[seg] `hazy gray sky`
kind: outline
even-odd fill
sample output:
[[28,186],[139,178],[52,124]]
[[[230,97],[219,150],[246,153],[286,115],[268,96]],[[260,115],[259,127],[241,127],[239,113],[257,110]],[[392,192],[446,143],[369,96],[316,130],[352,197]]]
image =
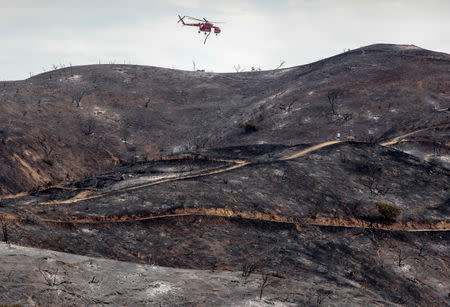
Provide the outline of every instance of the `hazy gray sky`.
[[[114,62],[156,66],[179,69],[192,70],[192,60],[196,62],[197,68],[217,72],[233,71],[233,66],[237,64],[248,69],[252,66],[271,69],[277,66],[281,60],[286,61],[286,67],[304,64],[342,52],[344,48],[356,48],[375,43],[413,44],[423,48],[450,53],[450,0],[444,0],[222,0],[130,0],[126,1],[86,0],[71,1],[61,0],[0,0],[1,47],[0,52],[0,80],[22,79],[49,69],[55,64],[78,65]],[[204,36],[197,33],[195,29],[177,24],[177,14],[202,17],[215,21],[224,21],[222,32],[218,37],[211,35],[207,43],[203,45]]]

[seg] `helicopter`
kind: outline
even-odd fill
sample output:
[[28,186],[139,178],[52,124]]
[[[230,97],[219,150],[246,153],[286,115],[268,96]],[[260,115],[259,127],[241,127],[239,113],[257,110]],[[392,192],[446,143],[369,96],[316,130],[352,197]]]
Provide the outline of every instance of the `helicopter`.
[[[195,17],[186,16],[180,17],[182,16],[178,15],[179,19],[177,23],[181,22],[185,26],[194,26],[199,28],[197,33],[199,33],[203,32],[206,36],[204,43],[205,44],[212,30],[214,30],[214,32],[217,36],[220,32],[221,34],[221,29],[218,27],[213,25],[221,22],[211,22],[204,18],[203,19],[193,18]],[[200,22],[198,23],[185,23],[184,20],[186,18],[193,20]]]

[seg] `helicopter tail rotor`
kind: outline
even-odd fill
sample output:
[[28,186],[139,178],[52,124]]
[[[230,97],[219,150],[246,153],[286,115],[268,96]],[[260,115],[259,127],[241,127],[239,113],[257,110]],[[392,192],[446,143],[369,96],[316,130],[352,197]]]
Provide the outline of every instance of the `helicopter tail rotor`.
[[179,19],[177,23],[178,23],[182,22],[184,26],[184,23],[185,25],[184,18],[187,16],[180,17],[182,16],[178,15]]

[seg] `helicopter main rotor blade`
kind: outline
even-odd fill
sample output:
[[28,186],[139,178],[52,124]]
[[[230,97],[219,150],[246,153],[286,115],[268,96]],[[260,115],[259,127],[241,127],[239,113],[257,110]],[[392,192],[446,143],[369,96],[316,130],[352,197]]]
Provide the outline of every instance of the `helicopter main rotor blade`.
[[206,20],[204,21],[210,24],[223,24],[226,22],[221,22],[211,21],[204,18],[202,19]]
[[188,16],[184,16],[187,18],[192,19],[190,20],[195,20],[201,22],[203,22],[203,20],[196,18]]

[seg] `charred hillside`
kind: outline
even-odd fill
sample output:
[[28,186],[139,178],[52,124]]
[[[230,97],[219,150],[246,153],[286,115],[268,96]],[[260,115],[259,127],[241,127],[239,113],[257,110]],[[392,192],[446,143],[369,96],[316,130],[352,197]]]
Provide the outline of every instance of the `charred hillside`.
[[[450,161],[449,156],[450,56],[410,46],[394,45],[372,45],[307,65],[272,71],[220,74],[171,70],[152,67],[121,65],[98,65],[67,68],[42,74],[26,80],[0,84],[1,123],[0,140],[0,220],[2,240],[19,245],[107,259],[87,260],[79,256],[0,245],[5,265],[0,267],[0,278],[9,291],[0,291],[0,303],[32,305],[103,305],[120,302],[129,305],[231,305],[330,306],[365,305],[447,306],[449,302]],[[121,272],[112,279],[107,277],[110,271]]]
[[49,72],[22,81],[0,82],[0,175],[0,191],[4,194],[26,191],[39,186],[76,180],[126,164],[157,159],[182,152],[199,152],[211,148],[268,144],[280,146],[317,143],[335,138],[338,132],[346,139],[374,143],[423,128],[437,126],[436,130],[428,131],[397,147],[420,157],[447,165],[445,157],[448,153],[448,126],[438,126],[449,122],[450,84],[448,77],[450,58],[448,54],[433,52],[412,46],[394,45],[373,45],[351,51],[311,64],[273,71],[219,74],[182,71],[142,66],[120,65],[99,65],[71,67]]

